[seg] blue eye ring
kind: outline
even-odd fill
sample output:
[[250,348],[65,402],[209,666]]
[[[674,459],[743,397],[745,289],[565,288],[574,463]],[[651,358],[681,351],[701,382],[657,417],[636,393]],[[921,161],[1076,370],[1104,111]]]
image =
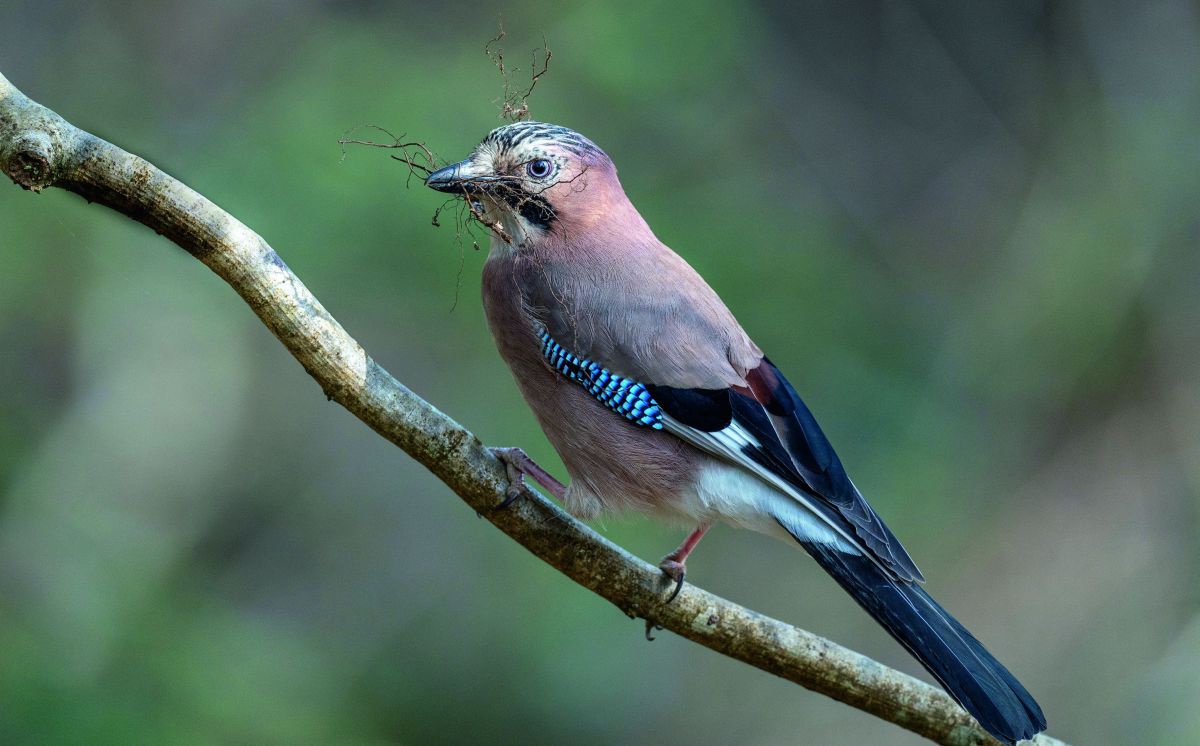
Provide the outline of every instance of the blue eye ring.
[[554,170],[553,163],[546,159],[539,158],[529,161],[526,165],[526,173],[531,177],[537,179],[543,179],[549,176]]

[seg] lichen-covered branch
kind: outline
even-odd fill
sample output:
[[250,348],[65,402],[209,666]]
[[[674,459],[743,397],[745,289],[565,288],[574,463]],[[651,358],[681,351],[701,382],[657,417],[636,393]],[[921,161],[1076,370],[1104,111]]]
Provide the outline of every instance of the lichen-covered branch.
[[[566,514],[553,503],[534,493],[505,510],[493,509],[505,497],[505,468],[475,436],[404,386],[369,357],[262,238],[212,202],[148,162],[78,128],[23,95],[0,74],[0,167],[18,186],[35,191],[57,186],[120,212],[172,240],[228,283],[331,398],[428,468],[475,510],[534,554],[581,585],[609,600],[630,617],[639,617],[717,651],[892,722],[939,743],[956,746],[995,743],[944,692],[822,638],[717,597],[691,584],[669,605],[667,583],[658,568],[634,557]],[[1061,743],[1042,735],[1037,743]]]

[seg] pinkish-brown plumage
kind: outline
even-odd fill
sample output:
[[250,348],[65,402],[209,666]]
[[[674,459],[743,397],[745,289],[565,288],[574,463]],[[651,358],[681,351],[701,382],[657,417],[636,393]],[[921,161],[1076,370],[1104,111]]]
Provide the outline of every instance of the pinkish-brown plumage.
[[[591,519],[604,509],[630,509],[652,513],[672,512],[668,503],[680,500],[692,483],[697,462],[708,457],[666,432],[641,432],[616,416],[595,417],[587,416],[597,404],[584,390],[560,377],[540,353],[534,330],[543,311],[530,301],[529,288],[546,270],[527,255],[504,252],[494,253],[484,266],[483,295],[489,326],[502,356],[509,366],[523,396],[572,477],[566,492],[566,506],[576,515]],[[574,301],[560,310],[577,317],[591,314],[588,293],[581,298],[576,288],[565,286],[560,297]]]
[[[571,175],[543,192],[556,211],[556,230],[518,247],[495,241],[484,268],[482,294],[490,330],[524,397],[569,471],[566,505],[576,515],[589,518],[604,510],[633,510],[680,518],[678,504],[693,488],[697,466],[713,457],[662,431],[643,432],[614,416],[588,416],[599,407],[583,390],[559,376],[540,353],[534,330],[544,328],[575,352],[626,376],[683,388],[722,388],[745,384],[745,373],[758,365],[763,356],[713,290],[681,257],[659,242],[626,197],[610,161],[595,157],[580,160]],[[512,233],[528,233],[522,226],[512,226]]]

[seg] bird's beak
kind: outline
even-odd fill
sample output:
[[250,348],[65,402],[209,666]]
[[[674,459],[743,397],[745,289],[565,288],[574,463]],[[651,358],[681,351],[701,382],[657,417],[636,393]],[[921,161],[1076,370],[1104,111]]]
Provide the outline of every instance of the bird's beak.
[[425,183],[428,187],[437,191],[449,193],[461,193],[465,191],[466,184],[478,179],[480,175],[474,172],[474,165],[470,158],[456,163],[452,164],[431,173],[426,177]]

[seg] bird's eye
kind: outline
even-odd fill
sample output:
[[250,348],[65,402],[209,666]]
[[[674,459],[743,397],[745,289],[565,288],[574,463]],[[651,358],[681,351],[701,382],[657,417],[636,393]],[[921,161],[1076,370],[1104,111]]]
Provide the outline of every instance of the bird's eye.
[[538,179],[542,179],[550,175],[553,169],[553,165],[548,159],[536,159],[526,163],[526,170],[529,176]]

